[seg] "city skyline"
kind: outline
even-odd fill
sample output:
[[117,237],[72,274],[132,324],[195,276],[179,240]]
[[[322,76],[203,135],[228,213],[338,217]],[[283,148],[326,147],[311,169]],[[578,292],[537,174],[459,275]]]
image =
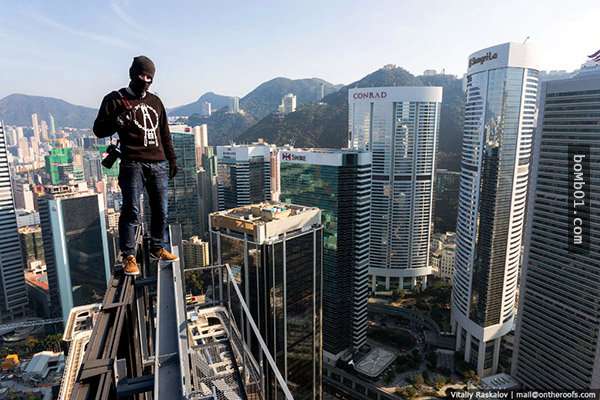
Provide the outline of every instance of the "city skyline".
[[[63,125],[70,118],[67,112],[14,102],[19,115],[6,124],[0,119],[0,310],[0,338],[3,344],[0,392],[14,381],[25,390],[60,389],[59,398],[112,398],[123,393],[169,398],[330,399],[382,400],[461,397],[515,390],[530,397],[549,397],[549,391],[600,389],[600,222],[600,83],[600,50],[585,51],[580,69],[572,73],[544,73],[552,56],[571,57],[557,43],[552,50],[515,37],[487,41],[511,6],[515,14],[509,21],[540,20],[551,28],[547,8],[537,10],[509,1],[493,6],[476,3],[465,12],[466,1],[446,15],[433,2],[422,17],[412,0],[388,6],[376,41],[372,33],[381,4],[314,7],[294,4],[248,11],[246,20],[254,22],[273,12],[278,22],[254,28],[290,49],[305,35],[303,23],[319,24],[326,15],[312,15],[339,8],[330,27],[316,26],[309,37],[347,25],[352,29],[343,38],[351,47],[373,46],[332,62],[317,55],[298,64],[294,56],[306,56],[305,49],[260,59],[278,46],[253,49],[256,36],[244,34],[247,22],[236,26],[235,14],[248,6],[232,4],[217,14],[228,35],[221,41],[213,21],[188,23],[199,9],[205,19],[221,5],[178,4],[159,16],[152,1],[142,8],[133,0],[115,0],[76,11],[75,25],[63,24],[74,16],[33,3],[10,8],[28,12],[35,32],[49,27],[75,38],[68,52],[75,63],[64,62],[60,50],[51,55],[69,66],[44,89],[88,75],[106,93],[105,83],[120,76],[111,66],[101,78],[97,70],[121,53],[132,51],[133,42],[106,20],[110,14],[132,35],[153,32],[168,36],[139,40],[148,48],[169,47],[167,62],[179,61],[156,86],[166,103],[172,94],[160,92],[170,82],[183,93],[206,77],[201,62],[190,79],[181,71],[227,42],[227,57],[253,56],[246,64],[213,59],[223,67],[218,76],[234,87],[256,77],[257,67],[273,60],[271,67],[330,69],[348,62],[347,73],[375,61],[368,58],[384,47],[389,58],[404,54],[409,63],[431,57],[452,64],[458,55],[468,69],[457,77],[444,75],[434,66],[411,77],[402,62],[375,66],[382,69],[324,99],[325,83],[280,81],[257,96],[217,98],[168,117],[151,107],[156,96],[132,90],[104,118],[108,133],[118,133],[120,152],[107,149],[112,140],[94,127]],[[128,168],[136,164],[170,173],[160,191],[144,173],[143,197],[133,199],[140,212],[130,225],[136,232],[131,253],[122,247],[131,179],[141,176]],[[69,73],[86,53],[83,42],[94,42],[100,61],[79,75]],[[162,24],[187,5],[187,14],[177,17],[182,43],[167,44],[176,34]],[[435,46],[420,46],[437,34],[443,44],[460,35],[466,39],[442,54]],[[50,349],[58,361],[36,375],[27,371]],[[196,41],[197,53],[178,53],[200,28],[211,33]],[[441,36],[449,20],[458,24],[471,16],[471,23]],[[423,37],[411,38],[414,23],[437,20],[444,23],[413,29]],[[568,29],[574,10],[562,14],[560,29]],[[158,213],[147,206],[162,196],[167,199]],[[18,85],[27,69],[6,72]],[[366,23],[358,26],[350,16],[361,9]],[[139,154],[131,153],[131,137],[140,138]],[[112,359],[118,367],[89,373]],[[104,31],[85,17],[94,10]],[[110,154],[120,160],[111,168],[102,160]],[[78,94],[96,96],[84,83]],[[0,41],[6,26],[3,13],[0,17]],[[44,78],[44,67],[27,84]],[[162,236],[154,227],[163,215]],[[157,28],[140,24],[142,15]]]
[[[109,3],[93,3],[84,9],[75,9],[64,2],[47,5],[41,2],[7,4],[0,19],[0,51],[11,56],[0,60],[0,68],[9,72],[0,77],[0,98],[15,92],[63,98],[71,103],[96,107],[106,90],[128,84],[127,70],[132,57],[144,53],[157,61],[157,77],[153,87],[171,107],[194,101],[204,92],[211,91],[232,96],[243,96],[260,83],[278,76],[293,78],[319,77],[335,84],[348,84],[388,63],[394,63],[417,75],[430,68],[461,76],[466,70],[465,56],[474,48],[483,48],[506,41],[521,42],[528,38],[539,46],[543,57],[539,62],[545,70],[575,70],[600,44],[595,39],[599,32],[592,13],[587,12],[595,3],[583,0],[579,6],[562,10],[559,30],[554,10],[563,2],[544,2],[544,8],[531,4],[518,4],[520,12],[514,13],[515,2],[491,6],[467,0],[442,12],[430,13],[416,2],[392,3],[374,7],[336,2],[320,5],[273,4],[261,9],[240,3],[233,7],[214,4],[198,5],[187,3],[174,4],[168,15],[159,3],[138,3],[113,0]],[[445,6],[440,2],[426,7],[440,10]],[[398,20],[398,14],[417,17]],[[472,29],[480,29],[481,34],[469,35]],[[506,20],[511,20],[511,31],[506,30]],[[396,10],[382,15],[381,8]]]

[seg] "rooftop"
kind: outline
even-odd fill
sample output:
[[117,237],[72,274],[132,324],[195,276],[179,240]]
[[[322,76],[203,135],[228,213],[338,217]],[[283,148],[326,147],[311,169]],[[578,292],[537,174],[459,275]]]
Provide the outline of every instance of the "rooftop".
[[392,352],[380,347],[375,347],[361,360],[355,364],[354,369],[359,372],[369,377],[374,378],[381,374],[396,358],[396,355]]
[[25,278],[26,282],[33,286],[35,286],[45,291],[48,291],[49,289],[48,283],[47,274],[37,274],[34,272],[28,271],[26,272],[25,273]]
[[519,384],[512,376],[505,373],[501,373],[495,375],[489,376],[481,379],[481,386],[483,389],[498,390],[507,390],[519,388]]
[[228,229],[235,232],[251,234],[256,242],[260,243],[277,239],[284,234],[290,234],[297,231],[307,231],[316,225],[320,225],[321,213],[319,208],[273,202],[264,202],[213,213],[210,217],[212,230]]
[[[182,270],[179,260],[171,264],[154,263],[145,257],[147,239],[139,228],[137,232],[137,248],[142,274],[135,279],[116,269],[111,278],[103,303],[73,308],[67,322],[63,339],[70,343],[59,398],[96,399],[130,398],[135,395],[146,394],[144,398],[167,399],[223,400],[264,399],[265,374],[275,378],[283,399],[291,400],[293,397],[253,319],[236,282],[236,277],[228,265],[216,265]],[[181,235],[180,227],[169,227],[171,248],[175,255],[180,255]],[[205,291],[201,296],[194,295],[195,285],[189,274],[202,276]],[[243,330],[238,327],[234,314],[244,321]],[[246,343],[253,343],[252,350]]]

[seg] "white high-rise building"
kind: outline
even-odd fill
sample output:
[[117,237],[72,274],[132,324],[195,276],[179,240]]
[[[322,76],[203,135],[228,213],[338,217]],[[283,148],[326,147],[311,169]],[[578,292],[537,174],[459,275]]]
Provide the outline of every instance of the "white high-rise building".
[[[46,142],[48,138],[48,134],[49,128],[47,122],[44,120],[42,120],[40,126],[40,132],[42,139],[43,137]],[[37,138],[38,142],[40,141],[40,137],[38,135]]]
[[434,167],[442,94],[442,87],[374,87],[349,89],[349,147],[372,151],[372,168],[370,266],[369,271],[371,288],[375,291],[388,291],[426,285],[428,275],[432,273],[428,260],[432,206]]
[[456,251],[452,298],[452,327],[457,339],[456,350],[464,352],[464,360],[472,364],[480,376],[496,374],[502,337],[513,329],[518,278],[520,261],[531,148],[537,110],[536,102],[538,83],[538,74],[535,53],[529,45],[506,43],[473,53],[469,58],[469,66],[466,78],[466,98],[457,226]]
[[210,117],[212,113],[212,106],[210,102],[204,101],[201,106],[201,115],[206,117]]
[[0,249],[0,320],[12,319],[19,316],[24,316],[28,302],[27,293],[23,270],[23,263],[16,219],[15,208],[11,186],[10,171],[3,127],[0,122]]
[[13,186],[14,200],[15,208],[18,209],[35,210],[33,192],[32,192],[30,183],[25,182],[14,182]]
[[17,145],[18,143],[18,136],[17,131],[14,127],[10,127],[5,130],[5,138],[7,147],[12,147]]
[[39,141],[40,137],[40,126],[37,113],[33,113],[31,116],[32,122],[32,126],[35,139],[36,137]]
[[240,98],[236,96],[232,97],[230,97],[230,99],[229,112],[234,113],[239,113],[240,111],[240,106],[239,104]]
[[[50,133],[51,135],[55,135],[56,133],[56,126],[54,116],[51,114],[49,114],[50,126]],[[48,140],[48,137],[43,137],[42,139],[46,141]]]
[[296,111],[296,109],[297,99],[295,95],[291,93],[287,93],[282,99],[280,107],[280,112],[284,114],[288,114]]
[[195,137],[195,141],[196,145],[202,148],[204,148],[208,146],[208,133],[207,124],[200,124],[202,125],[193,126],[192,131]]
[[600,339],[598,334],[600,317],[600,248],[598,238],[600,234],[600,205],[597,200],[600,192],[600,129],[600,68],[594,73],[588,70],[571,79],[547,81],[542,84],[539,124],[535,136],[525,238],[525,254],[523,260],[519,308],[512,367],[512,374],[526,388],[553,390],[568,389],[600,389]]
[[17,152],[18,158],[21,164],[26,164],[31,162],[32,161],[30,153],[30,149],[28,140],[26,137],[22,137],[19,139]]

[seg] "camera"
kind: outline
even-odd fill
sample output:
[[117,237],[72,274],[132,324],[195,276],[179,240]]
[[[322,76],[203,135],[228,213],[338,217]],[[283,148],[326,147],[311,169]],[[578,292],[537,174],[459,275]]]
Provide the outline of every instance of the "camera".
[[121,152],[119,146],[116,144],[111,144],[107,147],[106,151],[107,155],[106,156],[101,162],[101,163],[105,168],[110,169],[112,168],[117,159],[121,157]]

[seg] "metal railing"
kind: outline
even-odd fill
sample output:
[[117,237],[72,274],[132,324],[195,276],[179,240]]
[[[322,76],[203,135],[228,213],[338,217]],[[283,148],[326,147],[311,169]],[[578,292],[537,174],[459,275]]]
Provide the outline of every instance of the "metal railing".
[[[187,302],[187,310],[191,320],[188,325],[192,331],[196,328],[196,335],[189,334],[192,341],[199,337],[198,343],[193,343],[190,350],[193,355],[191,368],[194,372],[194,390],[190,398],[205,399],[229,399],[233,398],[266,399],[273,398],[276,392],[277,398],[294,399],[250,311],[237,283],[238,278],[228,264],[184,269],[184,285]],[[225,376],[230,387],[236,386],[240,389],[237,397],[221,393],[227,388],[221,382]],[[217,330],[222,326],[223,335],[218,332],[208,333],[210,326],[206,326],[207,318],[213,318]],[[212,361],[217,368],[208,365],[209,368],[195,368],[200,364]],[[210,347],[225,350],[223,358],[214,352]],[[226,376],[233,370],[237,371],[238,377]],[[203,332],[198,331],[198,326],[204,324]],[[230,365],[222,365],[222,358]],[[221,340],[211,340],[219,336]],[[228,341],[228,346],[224,346],[224,341]],[[213,389],[212,395],[206,392]],[[203,283],[199,288],[198,281]]]
[[[110,399],[125,398],[144,399],[245,400],[294,399],[254,320],[237,284],[237,277],[228,265],[183,269],[184,260],[168,263],[149,261],[146,239],[139,228],[137,235],[138,262],[143,273],[136,278],[124,275],[117,269],[111,277],[102,306],[98,305],[83,346],[73,344],[69,377],[70,384],[63,387],[63,397],[73,399]],[[169,232],[172,252],[182,258],[180,229],[172,227]]]

